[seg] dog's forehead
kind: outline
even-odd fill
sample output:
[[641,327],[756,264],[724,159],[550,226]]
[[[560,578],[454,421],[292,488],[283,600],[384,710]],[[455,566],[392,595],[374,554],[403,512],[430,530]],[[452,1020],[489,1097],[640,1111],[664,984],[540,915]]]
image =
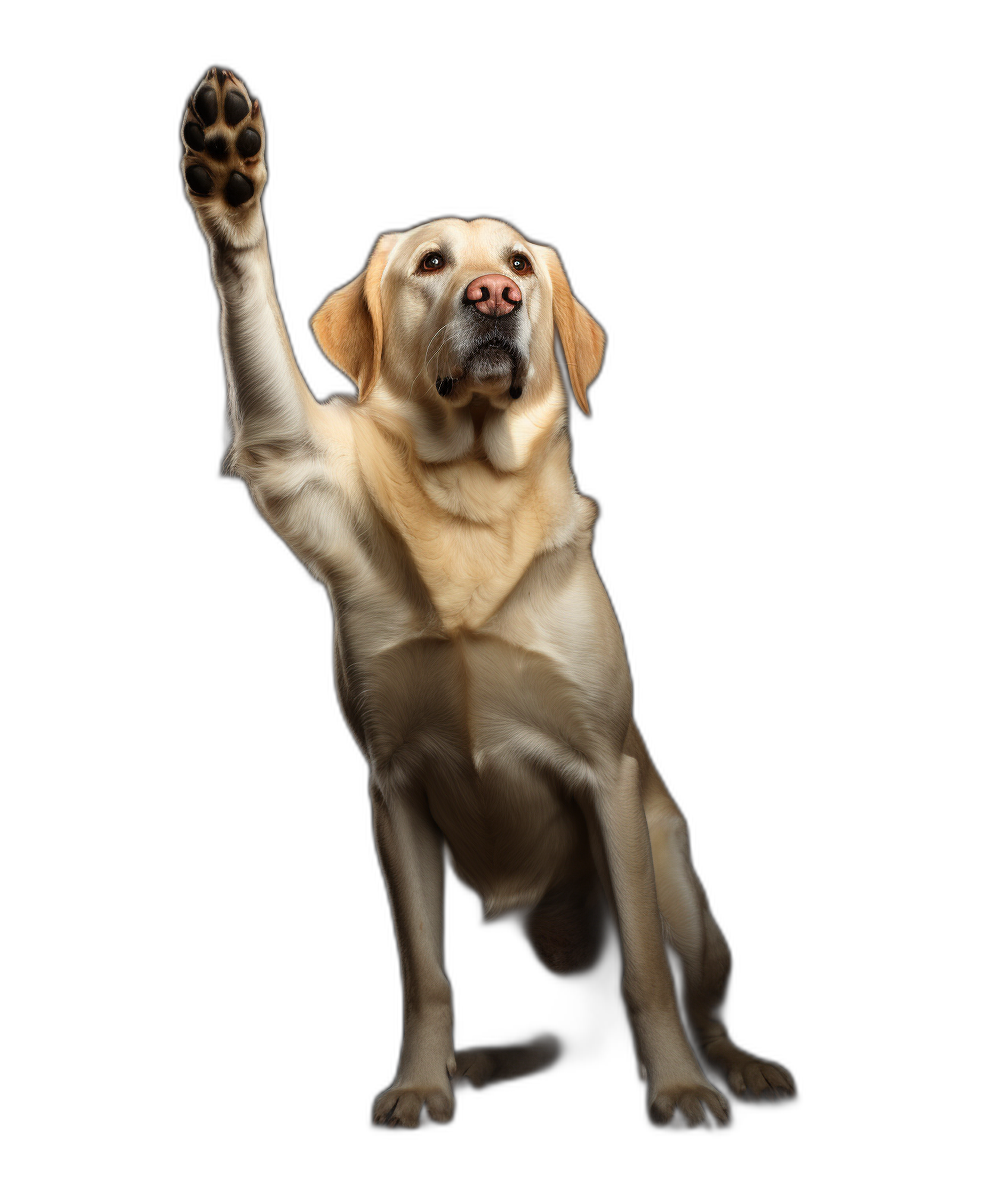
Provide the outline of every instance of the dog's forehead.
[[415,251],[425,246],[438,247],[451,253],[459,263],[476,262],[485,257],[495,258],[501,254],[525,244],[524,237],[513,227],[503,221],[487,218],[468,220],[457,218],[442,218],[420,225],[405,233],[396,245],[393,255],[396,264],[409,259]]

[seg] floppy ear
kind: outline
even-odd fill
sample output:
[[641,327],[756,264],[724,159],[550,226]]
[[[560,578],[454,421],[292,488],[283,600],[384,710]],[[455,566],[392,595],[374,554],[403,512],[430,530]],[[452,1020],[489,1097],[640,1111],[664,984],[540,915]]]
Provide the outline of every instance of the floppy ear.
[[388,257],[398,236],[394,234],[385,234],[378,239],[365,269],[352,281],[329,296],[312,318],[311,327],[322,350],[334,364],[357,384],[359,401],[363,401],[374,387],[379,377],[383,341],[380,283]]
[[545,256],[553,290],[553,322],[561,342],[574,395],[583,412],[589,414],[586,390],[597,376],[601,366],[605,345],[605,334],[601,327],[573,295],[559,256],[551,247],[539,248]]

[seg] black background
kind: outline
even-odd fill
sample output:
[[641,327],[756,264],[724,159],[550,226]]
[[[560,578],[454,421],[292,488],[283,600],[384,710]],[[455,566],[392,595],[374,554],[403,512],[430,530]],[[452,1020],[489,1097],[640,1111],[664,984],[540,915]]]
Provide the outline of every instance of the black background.
[[[155,867],[156,895],[142,922],[153,952],[136,1057],[155,1066],[171,1118],[166,1146],[198,1137],[219,1152],[339,1167],[363,1149],[376,1167],[406,1155],[456,1173],[480,1154],[519,1171],[526,1150],[546,1138],[563,1161],[605,1147],[657,1165],[790,1156],[793,1162],[843,1143],[832,1088],[842,1031],[835,901],[845,793],[847,592],[832,483],[834,437],[842,425],[836,344],[821,332],[830,299],[821,272],[836,248],[831,173],[817,144],[815,113],[794,99],[794,72],[736,74],[709,53],[703,69],[646,55],[610,75],[573,60],[542,70],[531,51],[478,54],[431,92],[431,39],[376,69],[322,45],[313,59],[232,38],[202,40],[191,28],[172,35],[160,66],[145,66],[147,136],[156,123],[155,211],[138,258],[151,283],[136,369],[150,398],[135,413],[142,474],[131,502],[139,522],[128,555],[142,609],[135,617],[136,735],[143,753],[134,816],[139,862]],[[603,370],[589,392],[591,419],[571,408],[577,486],[601,506],[592,553],[624,634],[635,691],[634,716],[656,766],[689,822],[694,865],[734,958],[727,1023],[736,1044],[791,1069],[801,1098],[791,1105],[735,1111],[734,1131],[717,1135],[650,1131],[615,964],[584,980],[553,980],[509,924],[482,925],[479,902],[448,875],[444,955],[455,1001],[455,1047],[500,1043],[533,1029],[559,1031],[568,1053],[552,1074],[460,1098],[453,1126],[416,1132],[371,1131],[371,1102],[396,1076],[403,1025],[398,950],[373,839],[366,764],[342,720],[333,682],[330,600],[258,515],[242,485],[220,474],[226,445],[225,378],[207,249],[181,188],[179,131],[186,100],[212,63],[231,67],[263,105],[269,174],[263,205],[276,288],[298,366],[318,399],[350,388],[317,348],[307,322],[328,294],[359,273],[378,234],[446,215],[499,218],[560,252],[574,292],[609,335]]]

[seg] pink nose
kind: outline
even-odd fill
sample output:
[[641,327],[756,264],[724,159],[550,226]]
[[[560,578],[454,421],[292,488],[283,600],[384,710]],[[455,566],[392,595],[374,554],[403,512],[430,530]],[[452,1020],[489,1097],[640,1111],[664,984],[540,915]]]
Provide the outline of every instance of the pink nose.
[[500,274],[487,274],[474,279],[467,287],[464,296],[465,302],[473,306],[481,313],[487,316],[498,317],[509,314],[521,303],[522,297],[520,289],[514,281]]

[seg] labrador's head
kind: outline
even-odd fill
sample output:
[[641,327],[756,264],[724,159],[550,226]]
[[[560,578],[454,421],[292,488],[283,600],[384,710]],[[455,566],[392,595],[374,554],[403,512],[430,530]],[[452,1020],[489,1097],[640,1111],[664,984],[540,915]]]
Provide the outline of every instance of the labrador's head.
[[573,391],[582,410],[588,411],[586,391],[600,369],[604,345],[603,330],[573,296],[558,255],[552,248],[529,242],[511,226],[489,218],[467,221],[450,218],[380,237],[365,270],[349,284],[331,295],[315,315],[311,325],[326,356],[357,383],[362,402],[380,387],[399,400],[428,406],[429,411],[466,408],[517,414],[562,391],[553,349],[554,333],[560,338]]

